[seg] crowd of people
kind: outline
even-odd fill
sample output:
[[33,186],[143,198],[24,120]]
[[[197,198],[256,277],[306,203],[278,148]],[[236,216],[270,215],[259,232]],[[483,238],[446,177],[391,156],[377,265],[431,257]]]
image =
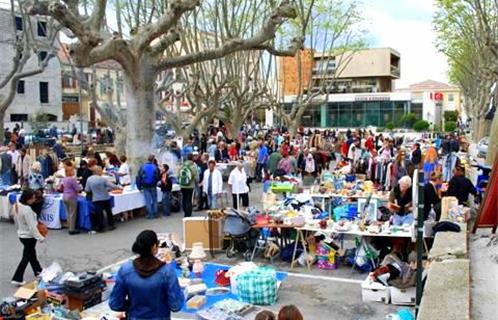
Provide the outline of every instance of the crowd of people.
[[[470,194],[476,194],[475,189],[469,179],[465,177],[465,168],[458,156],[460,151],[466,151],[467,144],[464,138],[453,133],[442,136],[425,137],[418,139],[408,139],[402,136],[393,136],[389,133],[375,133],[365,130],[340,132],[333,130],[318,131],[302,130],[293,138],[285,129],[256,130],[250,126],[243,128],[235,139],[230,139],[224,129],[212,129],[206,134],[194,135],[180,147],[178,141],[173,141],[170,145],[169,151],[175,159],[174,163],[183,161],[191,167],[191,161],[198,165],[188,192],[182,187],[184,198],[192,199],[191,190],[199,197],[194,202],[199,204],[198,209],[212,208],[218,205],[217,199],[221,198],[220,173],[217,164],[224,163],[236,164],[227,181],[233,196],[233,207],[237,208],[240,203],[246,208],[249,204],[248,193],[252,182],[265,182],[278,177],[289,175],[298,176],[305,187],[330,179],[332,171],[339,170],[343,173],[364,175],[367,180],[373,181],[378,190],[391,191],[389,209],[395,214],[408,216],[399,223],[410,221],[411,186],[413,174],[416,168],[424,173],[424,180],[427,186],[426,193],[434,193],[425,197],[439,211],[441,196],[446,195],[457,197],[461,203],[467,203]],[[187,217],[191,214],[190,208],[185,207]],[[397,207],[406,202],[407,209]],[[210,201],[203,200],[206,195]]]
[[[125,155],[116,155],[110,152],[98,153],[90,146],[85,146],[77,170],[72,159],[67,158],[63,148],[59,142],[52,147],[47,147],[33,160],[26,147],[18,148],[18,144],[10,142],[8,146],[0,148],[0,182],[5,185],[18,185],[41,191],[56,189],[64,190],[64,201],[71,218],[75,209],[75,196],[84,189],[95,204],[98,229],[103,229],[101,212],[110,212],[108,205],[100,202],[109,200],[108,190],[133,184],[144,193],[147,218],[158,218],[160,208],[164,216],[171,215],[172,188],[175,183],[179,184],[182,195],[182,209],[186,217],[191,216],[193,210],[215,209],[228,204],[220,201],[227,193],[223,187],[223,163],[229,164],[228,185],[234,208],[247,208],[249,204],[249,192],[253,182],[268,182],[276,178],[289,175],[299,177],[305,187],[330,179],[335,169],[347,174],[360,174],[374,182],[377,189],[391,191],[389,210],[401,215],[412,210],[397,209],[398,204],[410,200],[407,194],[411,194],[411,178],[415,169],[423,170],[428,200],[438,210],[442,194],[456,196],[462,204],[467,202],[470,194],[475,194],[475,188],[465,175],[465,170],[458,157],[458,152],[466,147],[464,139],[453,134],[415,140],[406,139],[402,136],[393,137],[388,133],[375,133],[365,130],[340,132],[333,130],[300,131],[293,137],[284,128],[265,130],[246,125],[233,140],[222,128],[212,128],[205,134],[193,135],[185,141],[170,141],[168,160],[160,161],[153,154],[140,167],[134,180]],[[65,178],[67,168],[71,168],[68,173],[77,180],[61,179],[58,186],[48,182],[53,175]],[[103,177],[104,173],[113,177],[114,185]],[[156,187],[161,187],[162,199],[157,199]],[[69,223],[71,235],[77,233],[70,219]],[[107,181],[108,185],[102,186],[102,181]],[[402,221],[411,221],[409,217]]]
[[[181,145],[181,141],[171,141],[168,152],[176,161],[159,161],[157,156],[150,155],[145,163],[139,166],[137,174],[133,175],[125,155],[116,155],[111,152],[97,153],[91,145],[85,147],[77,168],[74,160],[67,157],[60,142],[51,147],[45,147],[32,158],[34,152],[11,141],[7,146],[0,147],[0,178],[3,185],[19,185],[23,190],[18,206],[18,236],[24,247],[22,259],[12,279],[13,283],[22,284],[25,267],[30,263],[36,275],[41,270],[35,251],[36,242],[45,240],[36,227],[43,205],[44,193],[57,191],[62,192],[68,219],[68,233],[73,235],[79,232],[76,226],[77,200],[81,191],[85,191],[87,199],[93,203],[93,225],[96,232],[115,229],[114,217],[112,213],[110,191],[120,189],[133,184],[144,194],[147,218],[152,219],[171,215],[172,190],[174,184],[178,184],[181,191],[184,216],[189,217],[194,209],[201,210],[219,208],[228,204],[221,201],[225,194],[232,194],[232,207],[246,209],[249,205],[249,193],[253,183],[266,183],[277,178],[291,175],[299,178],[305,187],[325,181],[337,170],[346,174],[364,175],[379,190],[390,191],[388,208],[393,217],[393,223],[399,225],[412,223],[412,177],[415,169],[422,170],[426,184],[424,214],[425,218],[439,220],[442,196],[456,196],[460,204],[468,204],[470,194],[476,195],[476,190],[465,174],[465,169],[458,153],[466,148],[462,138],[454,134],[414,140],[363,130],[340,132],[332,130],[318,131],[301,131],[293,137],[284,129],[260,130],[245,126],[234,140],[222,129],[212,129],[205,134],[194,135]],[[157,186],[162,190],[162,199],[157,199]],[[224,165],[231,169],[227,177],[222,169]],[[227,178],[228,192],[224,189],[224,178]]]

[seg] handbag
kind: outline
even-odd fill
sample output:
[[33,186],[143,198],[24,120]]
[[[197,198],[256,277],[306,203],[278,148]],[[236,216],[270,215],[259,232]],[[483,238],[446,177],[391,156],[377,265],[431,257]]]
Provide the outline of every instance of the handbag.
[[37,223],[37,228],[39,232],[43,237],[47,237],[48,233],[48,229],[46,225],[40,222]]

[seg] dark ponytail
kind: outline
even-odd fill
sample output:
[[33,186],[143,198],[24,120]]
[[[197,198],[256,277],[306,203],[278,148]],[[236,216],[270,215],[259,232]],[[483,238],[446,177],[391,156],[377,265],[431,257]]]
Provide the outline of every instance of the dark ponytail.
[[24,190],[23,191],[20,197],[19,202],[24,205],[28,205],[27,201],[31,199],[31,198],[35,196],[35,191],[32,189],[29,188]]
[[158,243],[157,235],[154,231],[150,230],[143,230],[137,237],[132,247],[132,251],[142,257],[148,257],[152,256],[152,247]]

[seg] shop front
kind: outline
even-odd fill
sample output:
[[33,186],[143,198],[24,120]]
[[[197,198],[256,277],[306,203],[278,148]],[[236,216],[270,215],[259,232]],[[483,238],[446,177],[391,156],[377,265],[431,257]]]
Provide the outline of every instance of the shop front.
[[[358,128],[370,126],[379,127],[384,127],[391,122],[397,125],[402,117],[408,113],[414,113],[419,119],[423,119],[422,104],[411,104],[411,98],[409,93],[380,93],[378,94],[344,94],[330,95],[327,102],[319,106],[310,107],[303,115],[302,124],[305,127],[320,128]],[[290,111],[292,107],[292,101],[284,103],[284,111]]]

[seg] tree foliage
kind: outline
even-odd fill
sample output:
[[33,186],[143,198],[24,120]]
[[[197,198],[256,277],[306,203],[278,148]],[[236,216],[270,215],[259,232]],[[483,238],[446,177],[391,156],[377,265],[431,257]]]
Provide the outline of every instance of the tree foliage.
[[445,121],[452,121],[456,122],[457,121],[459,116],[458,111],[445,111],[444,113],[444,117]]
[[445,121],[444,128],[446,132],[454,132],[456,130],[457,126],[456,122],[454,121],[447,121],[446,123]]
[[413,124],[413,129],[418,132],[426,131],[430,126],[429,122],[428,122],[424,120],[419,120]]
[[414,124],[415,124],[417,120],[417,116],[413,113],[408,113],[404,115],[403,115],[400,120],[400,124],[401,124],[407,128],[412,128]]
[[467,115],[473,119],[474,138],[477,140],[486,133],[481,129],[487,126],[483,120],[489,102],[491,85],[498,80],[498,2],[494,0],[436,0],[437,9],[434,20],[434,26],[437,33],[437,48],[447,56],[449,64],[449,73],[450,81],[459,85],[462,89],[465,99],[465,108]]

